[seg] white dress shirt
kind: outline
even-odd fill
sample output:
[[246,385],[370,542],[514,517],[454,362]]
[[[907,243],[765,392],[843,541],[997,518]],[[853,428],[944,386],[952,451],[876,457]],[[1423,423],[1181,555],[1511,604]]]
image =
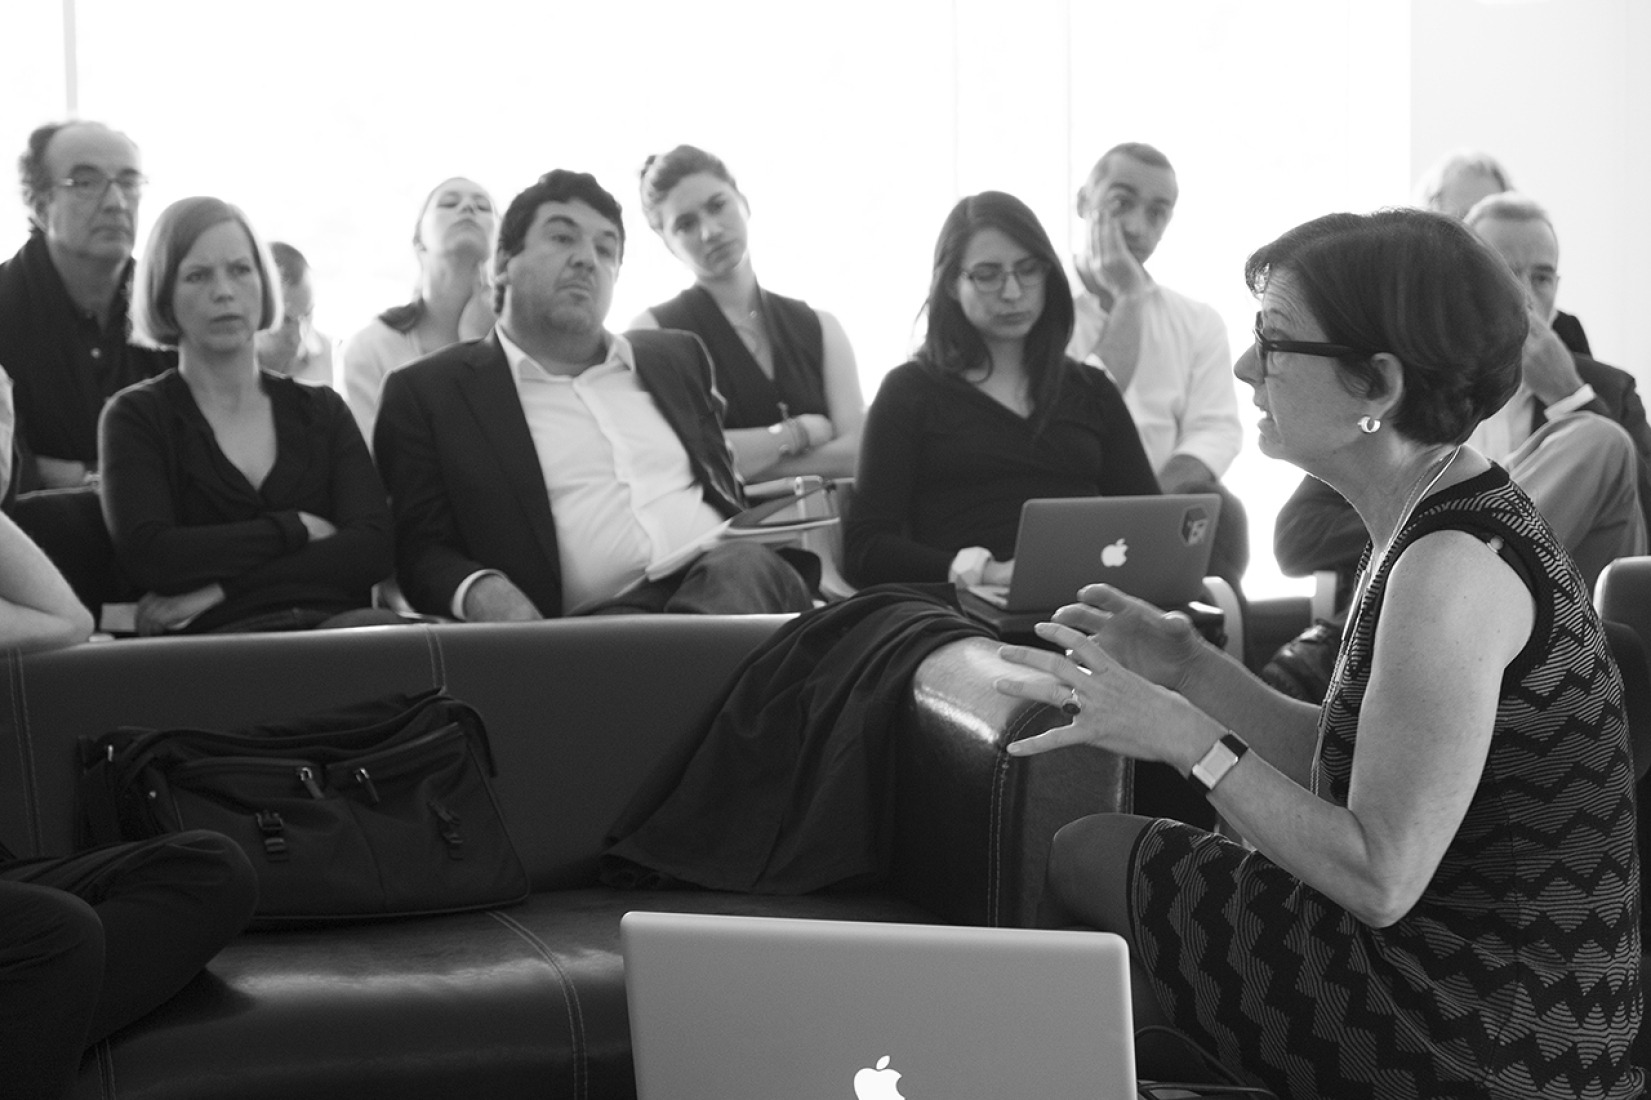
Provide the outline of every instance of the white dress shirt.
[[[1141,304],[1141,343],[1137,369],[1123,395],[1153,469],[1159,472],[1174,454],[1186,454],[1201,461],[1217,478],[1224,474],[1242,447],[1243,433],[1233,378],[1231,351],[1223,321],[1212,307],[1153,283]],[[1075,328],[1066,353],[1073,359],[1105,367],[1096,353],[1108,316],[1095,295],[1083,291],[1075,297]]]
[[[1502,408],[1479,423],[1467,442],[1487,458],[1504,464],[1533,433],[1533,420],[1537,398],[1522,382]],[[1596,394],[1591,385],[1586,383],[1565,398],[1546,407],[1545,416],[1551,421],[1588,405]]]
[[[641,580],[648,566],[719,526],[724,518],[705,500],[682,443],[636,374],[631,346],[622,336],[609,334],[606,360],[573,377],[547,372],[510,339],[501,327],[497,330],[525,414],[547,488],[558,540],[565,615],[620,593]],[[469,586],[468,580],[454,596],[458,609]]]

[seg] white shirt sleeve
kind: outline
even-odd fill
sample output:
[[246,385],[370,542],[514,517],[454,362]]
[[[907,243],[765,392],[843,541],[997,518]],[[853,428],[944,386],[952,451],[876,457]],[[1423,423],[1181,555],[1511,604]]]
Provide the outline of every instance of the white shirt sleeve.
[[1192,335],[1186,401],[1173,454],[1186,454],[1199,460],[1217,477],[1223,476],[1241,449],[1244,430],[1239,417],[1231,352],[1224,324],[1213,308],[1200,304]]
[[379,401],[384,379],[391,371],[420,357],[417,343],[413,335],[397,332],[375,318],[369,325],[341,342],[337,374],[337,386],[355,418],[367,445],[371,449]]

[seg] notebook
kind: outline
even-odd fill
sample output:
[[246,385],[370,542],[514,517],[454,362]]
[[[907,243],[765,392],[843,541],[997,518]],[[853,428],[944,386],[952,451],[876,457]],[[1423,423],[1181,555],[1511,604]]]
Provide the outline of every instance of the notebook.
[[1207,569],[1220,510],[1220,497],[1214,493],[1159,496],[1032,499],[1023,504],[1011,585],[971,585],[966,591],[997,608],[1011,612],[1048,612],[1075,600],[1080,587],[1101,581],[1166,609],[1198,599]]
[[1040,1100],[1136,1100],[1127,946],[1121,937],[1105,933],[633,912],[622,917],[621,938],[639,1100],[1003,1100],[1007,1097],[1036,1097]]

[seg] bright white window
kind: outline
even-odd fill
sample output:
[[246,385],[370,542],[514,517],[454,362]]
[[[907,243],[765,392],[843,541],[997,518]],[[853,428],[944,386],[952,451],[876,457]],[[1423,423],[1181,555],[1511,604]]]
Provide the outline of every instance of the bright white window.
[[[182,195],[212,193],[243,206],[263,235],[299,246],[316,268],[318,328],[339,338],[409,295],[415,271],[410,239],[423,196],[444,177],[464,174],[490,187],[500,206],[541,172],[558,166],[590,171],[624,203],[629,241],[611,321],[616,327],[689,281],[641,219],[635,177],[644,157],[686,140],[723,156],[752,203],[752,254],[763,283],[837,313],[853,340],[869,400],[883,374],[909,355],[941,220],[959,195],[987,188],[1009,189],[1029,201],[1063,251],[1075,237],[1071,199],[1091,160],[1118,140],[1154,142],[1177,164],[1183,202],[1150,271],[1162,281],[1217,306],[1239,350],[1255,308],[1240,280],[1245,254],[1291,224],[1333,209],[1361,210],[1403,200],[1408,183],[1408,6],[1401,0],[1171,0],[1143,5],[1083,0],[846,0],[825,4],[732,0],[704,7],[657,0],[594,3],[290,0],[278,5],[226,5],[217,0],[76,0],[79,114],[124,128],[143,149],[150,182],[140,240],[155,212]],[[31,127],[65,112],[61,12],[56,5],[4,5],[0,39],[13,45],[0,78],[0,150],[11,162]],[[1249,505],[1254,547],[1248,590],[1257,597],[1305,589],[1277,576],[1270,549],[1273,514],[1300,474],[1255,452],[1253,438],[1228,479]],[[0,255],[22,243],[22,209],[0,219]]]

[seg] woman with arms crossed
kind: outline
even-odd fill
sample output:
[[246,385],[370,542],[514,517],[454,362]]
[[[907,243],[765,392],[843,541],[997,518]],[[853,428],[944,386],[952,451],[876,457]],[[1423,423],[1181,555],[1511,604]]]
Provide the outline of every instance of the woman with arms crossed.
[[647,220],[669,249],[695,276],[695,284],[676,298],[651,308],[632,322],[632,329],[668,328],[694,332],[706,344],[716,368],[716,385],[727,403],[724,424],[739,473],[748,480],[811,474],[837,478],[854,476],[864,407],[853,352],[842,326],[833,315],[763,289],[757,282],[747,244],[749,205],[722,160],[695,147],[683,145],[649,158],[641,173],[641,201]]
[[219,199],[200,197],[174,202],[157,220],[136,275],[133,311],[139,334],[159,345],[179,348],[179,368],[119,392],[105,408],[100,425],[105,520],[126,574],[145,592],[137,607],[138,632],[288,629],[401,621],[370,607],[371,587],[392,572],[390,517],[383,485],[344,402],[334,391],[258,370],[254,335],[277,323],[280,301],[273,264],[240,211]]
[[1137,963],[1139,1022],[1163,1016],[1234,1069],[1285,1096],[1633,1097],[1643,1084],[1628,1055],[1642,1015],[1631,767],[1620,679],[1580,575],[1528,499],[1503,471],[1460,442],[1516,388],[1526,324],[1522,294],[1499,259],[1452,220],[1406,210],[1324,217],[1294,229],[1251,256],[1245,274],[1261,300],[1255,343],[1236,370],[1256,391],[1262,449],[1331,484],[1356,506],[1372,537],[1324,711],[1276,694],[1174,619],[1099,585],[1038,630],[1067,654],[1014,648],[1004,656],[1043,675],[1004,678],[999,691],[1068,707],[1072,723],[1010,746],[1016,756],[1087,743],[1186,772],[1254,849],[1174,823],[1110,814],[1063,828],[1051,856],[1051,914],[1126,935]]
[[859,586],[891,582],[1010,583],[1022,504],[1032,498],[1107,495],[1158,495],[1159,487],[1119,390],[1103,372],[1080,366],[1065,355],[1075,310],[1067,282],[1046,232],[1026,204],[1003,192],[986,192],[960,200],[944,223],[935,249],[925,339],[914,360],[886,376],[868,415],[854,499],[845,526],[846,573]]

